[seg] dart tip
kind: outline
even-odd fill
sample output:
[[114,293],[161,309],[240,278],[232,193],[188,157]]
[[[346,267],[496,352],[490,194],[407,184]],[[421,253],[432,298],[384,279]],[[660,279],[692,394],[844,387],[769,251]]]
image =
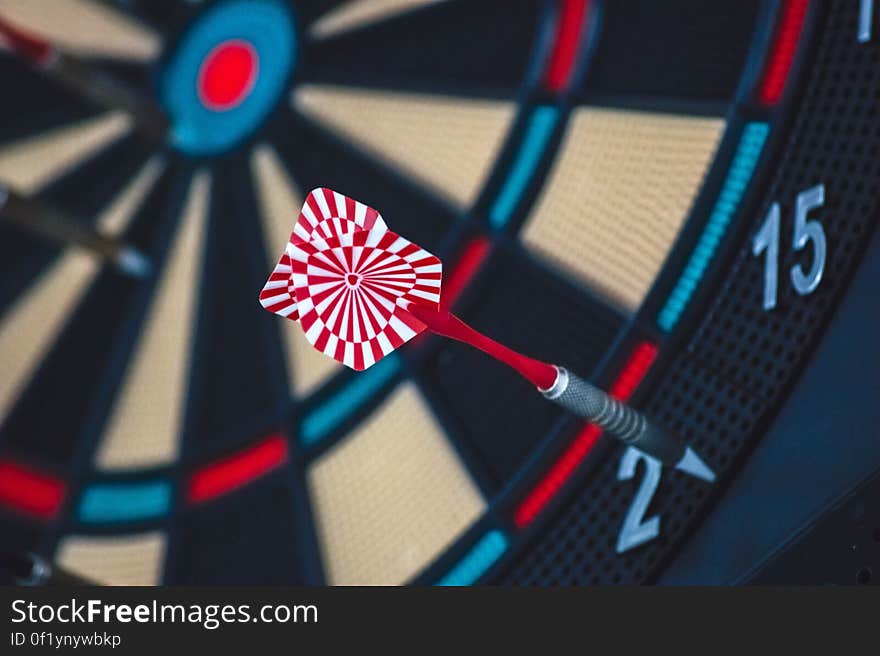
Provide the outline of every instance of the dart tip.
[[153,268],[151,263],[147,257],[135,249],[130,247],[126,247],[120,251],[117,257],[116,262],[117,267],[126,274],[139,278],[145,278],[151,274]]
[[675,466],[675,468],[696,477],[711,483],[716,477],[714,472],[689,445],[684,454],[680,460]]

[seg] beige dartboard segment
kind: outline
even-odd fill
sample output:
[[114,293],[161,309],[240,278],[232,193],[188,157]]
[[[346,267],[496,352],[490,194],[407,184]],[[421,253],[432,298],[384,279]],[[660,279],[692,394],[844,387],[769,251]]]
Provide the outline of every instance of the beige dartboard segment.
[[0,424],[6,416],[37,369],[43,357],[53,343],[98,269],[98,262],[90,255],[78,249],[70,251],[44,271],[32,285],[4,314],[0,320],[0,369],[3,373],[0,377]]
[[334,584],[402,584],[419,572],[466,530],[485,511],[485,502],[414,384],[404,383],[354,431],[316,461],[308,473],[309,487],[315,508],[323,558],[328,580]]
[[130,129],[131,121],[126,115],[118,112],[109,112],[100,116],[13,142],[0,149],[0,182],[23,194],[33,193],[98,150],[124,135]]
[[303,85],[294,92],[293,103],[298,110],[342,135],[386,163],[414,177],[432,191],[458,207],[466,207],[473,203],[489,172],[513,117],[515,108],[514,103],[410,93],[358,90],[326,85]]
[[320,39],[331,37],[346,32],[362,28],[432,4],[436,4],[446,0],[355,0],[343,3],[317,20],[310,28],[309,33],[313,38]]
[[101,231],[114,235],[119,235],[127,226],[145,197],[154,186],[165,167],[165,158],[161,155],[155,155],[148,160],[100,215],[96,225]]
[[627,311],[634,311],[647,293],[685,220],[718,145],[726,123],[721,119],[692,117],[585,107],[574,112],[546,185],[522,231],[523,242],[546,259],[562,267]]
[[161,583],[167,540],[164,534],[158,532],[113,536],[70,536],[63,539],[58,547],[57,562],[61,567],[88,580],[101,584],[116,585],[156,585]]
[[66,50],[88,56],[101,56],[137,60],[150,60],[157,56],[161,45],[161,40],[157,34],[143,24],[129,19],[121,11],[106,7],[93,0],[1,0],[0,5],[0,15],[17,27],[49,41]]
[[177,456],[188,379],[190,359],[202,257],[205,244],[210,175],[200,171],[193,178],[177,232],[133,353],[109,418],[107,428],[97,451],[96,464],[100,469],[113,470],[157,466],[171,462]]

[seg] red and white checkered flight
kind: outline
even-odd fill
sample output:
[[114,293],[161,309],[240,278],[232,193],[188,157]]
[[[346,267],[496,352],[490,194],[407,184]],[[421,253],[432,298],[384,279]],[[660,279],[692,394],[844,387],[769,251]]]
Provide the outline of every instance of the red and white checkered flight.
[[436,308],[439,304],[442,272],[442,264],[437,257],[389,230],[378,212],[350,198],[328,189],[321,188],[312,191],[307,198],[286,248],[260,295],[260,303],[269,311],[300,322],[309,342],[323,353],[356,370],[365,369],[424,330],[426,326],[403,308],[411,302]]

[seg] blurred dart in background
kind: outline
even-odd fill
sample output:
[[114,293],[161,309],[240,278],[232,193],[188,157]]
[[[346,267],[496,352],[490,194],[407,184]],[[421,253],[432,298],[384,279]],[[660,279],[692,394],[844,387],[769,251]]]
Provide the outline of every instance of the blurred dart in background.
[[[285,251],[260,294],[261,305],[270,311],[300,323],[309,342],[326,355],[358,371],[365,370],[424,330],[466,343],[514,369],[548,399],[665,464],[710,482],[716,475],[690,446],[659,428],[645,416],[560,366],[541,362],[517,352],[476,331],[440,305],[442,263],[437,257],[389,230],[379,213],[363,204],[323,187],[309,193]],[[546,318],[529,315],[528,299],[522,299],[523,321],[542,321]]]
[[17,193],[0,182],[0,221],[8,221],[27,231],[49,240],[80,247],[112,265],[125,274],[139,278],[146,277],[153,270],[149,259],[138,250],[115,237],[93,229],[74,217],[70,216],[39,200],[28,198]]
[[[168,121],[161,108],[145,95],[86,60],[66,52],[38,36],[21,30],[0,15],[0,42],[51,79],[92,103],[109,109],[120,110],[129,116],[135,129],[148,138],[163,140],[168,130]],[[0,181],[0,221],[6,220],[27,231],[49,240],[78,246],[105,260],[127,275],[143,277],[150,273],[151,267],[147,258],[137,250],[114,237],[103,233],[85,225],[82,221],[38,200],[26,197]]]
[[117,78],[85,59],[64,51],[48,41],[18,28],[0,15],[0,40],[13,52],[39,70],[45,75],[74,93],[100,106],[121,111],[130,116],[136,129],[149,138],[164,140],[169,129],[169,122],[165,113],[155,101],[127,83]]

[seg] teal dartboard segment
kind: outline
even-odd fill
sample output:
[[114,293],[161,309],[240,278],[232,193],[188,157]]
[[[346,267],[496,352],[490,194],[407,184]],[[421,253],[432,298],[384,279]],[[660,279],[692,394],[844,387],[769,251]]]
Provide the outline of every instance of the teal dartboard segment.
[[508,175],[503,184],[489,212],[490,222],[494,228],[501,229],[506,225],[517,206],[543,156],[559,117],[559,110],[551,106],[540,106],[535,109],[530,118],[521,143]]
[[706,225],[681,275],[658,316],[657,323],[664,332],[672,332],[685,310],[717,251],[744,194],[762,152],[769,130],[769,124],[760,122],[749,122],[744,128],[735,154],[718,198],[712,210]]
[[169,512],[172,493],[171,483],[165,480],[139,482],[97,483],[86,488],[79,503],[77,514],[80,523],[90,524],[141,521],[163,517]]
[[503,555],[509,545],[507,537],[499,530],[492,530],[482,537],[474,546],[436,585],[441,586],[466,586],[474,583]]
[[314,446],[352,415],[376,393],[394,378],[400,370],[400,359],[393,354],[384,358],[371,367],[352,378],[351,382],[307,414],[302,421],[300,429],[300,442],[306,448]]

